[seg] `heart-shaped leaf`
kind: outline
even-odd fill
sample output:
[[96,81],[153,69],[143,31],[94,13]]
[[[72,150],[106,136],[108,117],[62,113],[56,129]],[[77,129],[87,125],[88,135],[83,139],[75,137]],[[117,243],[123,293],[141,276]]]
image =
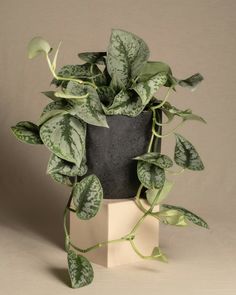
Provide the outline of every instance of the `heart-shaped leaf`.
[[106,52],[82,52],[84,53],[80,53],[77,55],[81,58],[80,59],[88,63],[97,64],[104,64],[104,56],[106,56]]
[[128,91],[121,90],[115,97],[113,103],[108,107],[103,107],[104,111],[106,115],[123,115],[131,117],[135,117],[139,115],[143,110],[145,106],[143,105],[142,104],[140,98],[136,96],[136,97],[131,95],[133,94],[126,92]]
[[71,108],[72,108],[66,101],[61,99],[61,100],[54,101],[50,103],[44,108],[39,120],[38,124],[41,125],[53,117],[60,114],[62,115],[68,113]]
[[68,269],[71,281],[72,288],[80,288],[89,284],[93,281],[94,275],[93,269],[92,266],[88,260],[88,259],[81,255],[75,253],[75,252],[71,250],[69,251],[68,252]]
[[163,253],[159,247],[154,247],[153,252],[152,250],[152,254],[151,256],[156,260],[163,262],[168,262],[167,256]]
[[146,196],[147,200],[150,205],[156,205],[163,201],[168,195],[172,188],[174,183],[173,182],[166,179],[164,185],[161,189],[148,189],[146,192]]
[[143,65],[147,60],[149,56],[149,50],[147,45],[142,39],[135,35],[131,33],[121,30],[112,30],[110,41],[107,53],[107,68],[109,73],[112,78],[112,85],[119,90],[124,89],[128,87],[131,79],[136,77],[140,71]]
[[28,57],[31,59],[35,57],[41,53],[43,53],[48,54],[51,50],[52,49],[48,42],[41,37],[34,37],[30,42],[28,46]]
[[76,213],[79,218],[85,220],[90,219],[96,215],[100,207],[103,197],[103,190],[100,182],[97,176],[92,174],[92,175],[86,177],[74,186],[72,194],[73,198],[73,201],[76,208]]
[[87,93],[88,93],[88,96],[85,101],[80,102],[78,101],[72,100],[71,105],[72,103],[73,107],[70,111],[71,114],[78,117],[87,123],[93,125],[103,127],[109,127],[107,123],[106,117],[103,110],[99,97],[95,89],[92,87],[88,85],[83,85],[70,81],[67,87],[66,91],[71,94],[81,96]]
[[156,188],[160,188],[164,185],[165,179],[165,170],[153,164],[148,163],[143,161],[138,161],[137,170],[137,174],[140,181],[146,188],[151,189]]
[[81,163],[80,167],[78,167],[73,163],[67,161],[60,158],[54,154],[52,154],[49,160],[47,168],[47,174],[60,173],[60,174],[72,177],[77,176],[82,176],[87,173],[87,171],[86,158],[85,160],[83,159]]
[[11,129],[16,138],[22,142],[30,144],[41,144],[43,143],[39,135],[39,130],[38,126],[31,122],[27,121],[21,121],[15,126],[11,127]]
[[137,92],[142,101],[142,104],[145,105],[149,102],[157,90],[166,83],[167,79],[167,76],[165,72],[161,72],[152,77],[148,80],[144,82],[140,82],[132,86],[132,89]]
[[86,125],[78,119],[68,114],[63,115],[58,115],[50,119],[43,124],[40,129],[40,136],[43,142],[47,147],[50,150],[59,157],[70,162],[75,163],[79,168],[84,154],[85,148]]
[[207,223],[200,217],[188,210],[184,208],[172,205],[163,204],[162,207],[164,209],[173,209],[178,211],[183,214],[188,220],[197,225],[208,229],[209,227]]
[[134,158],[134,160],[138,160],[153,164],[159,167],[164,169],[169,168],[173,166],[173,162],[170,157],[167,156],[156,152],[150,152],[145,154],[144,154],[140,156]]
[[196,171],[204,170],[204,166],[200,157],[194,146],[187,140],[182,136],[178,134],[175,133],[176,138],[176,142],[174,159],[177,165],[181,166],[181,167]]
[[138,76],[138,81],[143,82],[147,81],[154,76],[155,76],[160,73],[170,74],[172,73],[170,67],[165,63],[158,61],[157,62],[153,61],[147,61],[142,67]]

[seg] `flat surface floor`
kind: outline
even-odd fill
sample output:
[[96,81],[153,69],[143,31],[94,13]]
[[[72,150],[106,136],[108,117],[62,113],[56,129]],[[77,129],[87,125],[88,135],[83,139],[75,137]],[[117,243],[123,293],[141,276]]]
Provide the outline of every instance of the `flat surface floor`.
[[236,289],[236,238],[233,232],[233,224],[231,227],[223,223],[223,221],[208,220],[211,225],[211,230],[205,230],[195,226],[187,228],[179,228],[163,226],[161,232],[162,248],[167,254],[170,260],[168,264],[151,261],[142,261],[129,265],[121,266],[110,269],[94,265],[95,277],[92,284],[77,291],[70,288],[66,262],[66,255],[62,248],[63,241],[57,238],[50,240],[31,231],[15,226],[0,228],[1,235],[0,244],[0,257],[1,265],[0,270],[1,294],[8,295],[30,295],[75,294],[121,294],[147,294],[152,295],[156,294],[211,295],[236,295]]

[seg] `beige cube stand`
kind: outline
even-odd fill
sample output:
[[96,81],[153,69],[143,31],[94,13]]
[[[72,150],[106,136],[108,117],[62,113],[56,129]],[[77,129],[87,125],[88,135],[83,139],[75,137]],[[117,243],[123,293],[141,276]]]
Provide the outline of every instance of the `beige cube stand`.
[[[128,234],[143,214],[141,210],[138,208],[133,199],[104,199],[102,203],[99,211],[94,218],[85,221],[78,219],[75,213],[70,212],[70,234],[73,244],[81,248],[86,248],[103,241],[117,239]],[[141,258],[136,254],[128,241],[123,241],[121,242],[108,244],[103,247],[95,249],[83,254],[86,257],[92,262],[106,267],[110,267],[139,261]],[[159,223],[157,219],[147,216],[144,221],[140,226],[137,232],[134,242],[143,255],[150,255],[154,247],[159,245]],[[142,200],[143,205],[146,206],[145,200]],[[155,210],[160,209],[156,205]]]

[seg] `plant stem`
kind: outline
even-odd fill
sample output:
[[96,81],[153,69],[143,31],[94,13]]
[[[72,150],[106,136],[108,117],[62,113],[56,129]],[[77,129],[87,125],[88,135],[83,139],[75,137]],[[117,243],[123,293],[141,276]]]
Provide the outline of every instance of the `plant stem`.
[[169,136],[173,134],[175,130],[176,130],[183,124],[185,120],[182,120],[179,124],[168,133],[163,135],[158,134],[155,130],[155,127],[153,128],[152,129],[153,134],[157,137],[160,138],[164,138]]
[[162,106],[164,105],[168,98],[171,90],[172,90],[172,86],[171,88],[170,86],[165,97],[163,101],[158,105],[154,107],[151,108],[156,109],[163,107]]
[[136,253],[137,255],[143,259],[153,259],[153,257],[151,256],[146,256],[141,253],[136,246],[133,240],[131,240],[129,241],[133,249]]

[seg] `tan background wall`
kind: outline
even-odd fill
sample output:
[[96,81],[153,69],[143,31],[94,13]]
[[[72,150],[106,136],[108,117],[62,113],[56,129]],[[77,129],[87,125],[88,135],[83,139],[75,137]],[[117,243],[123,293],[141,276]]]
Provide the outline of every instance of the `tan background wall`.
[[[1,169],[0,176],[0,223],[9,230],[22,231],[26,234],[31,232],[58,244],[62,245],[62,211],[69,193],[68,189],[52,181],[45,173],[49,153],[44,147],[30,146],[19,143],[10,133],[10,126],[21,120],[36,121],[47,100],[39,93],[49,89],[50,74],[45,61],[41,57],[31,61],[27,59],[26,52],[27,43],[34,35],[40,35],[49,40],[55,48],[61,39],[63,43],[59,57],[59,65],[74,63],[78,62],[77,53],[84,51],[93,51],[105,50],[108,42],[111,28],[121,28],[137,34],[147,42],[151,51],[151,59],[164,61],[170,64],[175,75],[181,79],[197,72],[201,72],[206,79],[194,93],[178,88],[177,94],[171,96],[171,102],[182,108],[191,108],[198,114],[203,116],[208,122],[207,126],[196,122],[188,122],[180,133],[191,140],[197,148],[207,168],[201,173],[187,172],[176,179],[176,185],[169,202],[184,206],[197,212],[208,220],[212,228],[217,230],[216,225],[224,222],[224,228],[231,228],[230,224],[236,221],[235,207],[236,203],[235,193],[236,183],[235,178],[236,142],[235,121],[236,99],[235,95],[236,75],[235,55],[236,49],[236,40],[235,36],[236,22],[235,14],[236,1],[232,0],[145,0],[123,0],[117,1],[101,0],[97,1],[85,0],[55,0],[43,1],[21,0],[1,0],[0,5],[0,154]],[[174,141],[168,138],[163,147],[163,152],[172,154]],[[230,244],[230,233],[226,244]]]

